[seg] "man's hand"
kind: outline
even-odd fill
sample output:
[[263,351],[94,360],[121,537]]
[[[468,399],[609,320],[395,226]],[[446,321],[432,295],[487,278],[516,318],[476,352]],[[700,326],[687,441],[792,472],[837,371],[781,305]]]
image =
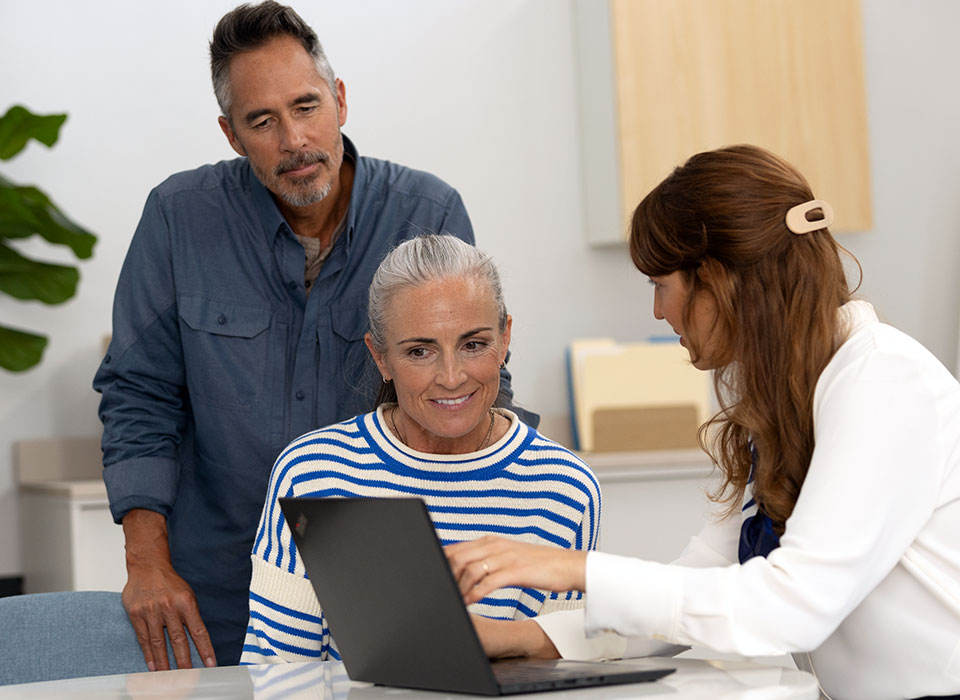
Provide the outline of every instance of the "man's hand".
[[122,593],[122,600],[136,634],[149,670],[166,670],[170,668],[164,631],[169,635],[177,668],[191,668],[190,651],[188,637],[192,639],[206,666],[216,666],[215,654],[206,628],[201,618],[194,593],[188,584],[173,569],[170,557],[165,517],[159,513],[142,509],[133,509],[123,517],[128,579]]
[[560,657],[559,652],[539,625],[534,620],[524,620],[520,621],[491,619],[471,613],[471,620],[487,656],[491,658],[527,657],[546,659],[556,659]]
[[467,604],[478,601],[494,590],[507,586],[523,586],[559,592],[570,590],[583,591],[585,586],[586,551],[565,549],[525,543],[493,536],[486,536],[477,540],[457,543],[445,547],[445,552],[456,580]]

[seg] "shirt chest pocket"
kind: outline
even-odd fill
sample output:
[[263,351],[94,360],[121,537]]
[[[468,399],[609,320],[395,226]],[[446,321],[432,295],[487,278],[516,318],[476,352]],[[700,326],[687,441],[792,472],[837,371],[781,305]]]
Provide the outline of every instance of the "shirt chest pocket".
[[229,409],[252,409],[263,399],[267,362],[284,362],[284,357],[270,358],[269,353],[269,328],[271,324],[271,309],[217,301],[196,297],[181,297],[179,304],[180,325],[187,385],[191,401]]

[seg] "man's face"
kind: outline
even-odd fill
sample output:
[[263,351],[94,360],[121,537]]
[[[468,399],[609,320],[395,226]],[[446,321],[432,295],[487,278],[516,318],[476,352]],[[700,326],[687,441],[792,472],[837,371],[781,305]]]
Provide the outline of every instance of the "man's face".
[[318,72],[312,58],[295,38],[277,37],[261,47],[232,57],[230,65],[229,84],[231,97],[230,120],[220,117],[221,127],[235,151],[247,158],[256,175],[268,189],[290,206],[304,207],[324,199],[338,179],[343,156],[343,143],[339,128],[345,123],[347,111],[343,83],[337,80],[337,96],[332,95],[328,84]]

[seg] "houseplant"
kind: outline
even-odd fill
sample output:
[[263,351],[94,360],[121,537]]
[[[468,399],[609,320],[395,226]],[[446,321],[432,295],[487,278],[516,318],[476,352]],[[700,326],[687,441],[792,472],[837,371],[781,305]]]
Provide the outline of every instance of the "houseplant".
[[[51,244],[68,246],[77,258],[84,259],[91,257],[96,239],[94,235],[71,220],[38,187],[17,185],[0,174],[0,291],[21,300],[37,300],[47,304],[59,304],[74,296],[79,278],[77,267],[33,260],[23,255],[8,243],[12,240],[40,236]],[[12,106],[0,120],[0,160],[5,161],[15,157],[32,138],[50,147],[56,142],[67,114],[35,115],[22,106]],[[46,336],[0,324],[0,367],[13,372],[23,371],[37,365],[48,342]]]

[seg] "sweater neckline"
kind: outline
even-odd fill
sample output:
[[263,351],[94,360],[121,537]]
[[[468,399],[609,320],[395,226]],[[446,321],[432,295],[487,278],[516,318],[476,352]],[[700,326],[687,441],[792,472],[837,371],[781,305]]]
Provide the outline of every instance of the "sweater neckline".
[[525,426],[514,412],[501,408],[492,409],[509,421],[509,427],[502,437],[482,450],[459,454],[442,454],[426,453],[415,450],[401,442],[389,429],[385,414],[394,404],[382,404],[377,410],[364,416],[363,427],[368,434],[372,448],[389,459],[426,471],[468,471],[488,467],[500,462],[521,447],[526,436]]

